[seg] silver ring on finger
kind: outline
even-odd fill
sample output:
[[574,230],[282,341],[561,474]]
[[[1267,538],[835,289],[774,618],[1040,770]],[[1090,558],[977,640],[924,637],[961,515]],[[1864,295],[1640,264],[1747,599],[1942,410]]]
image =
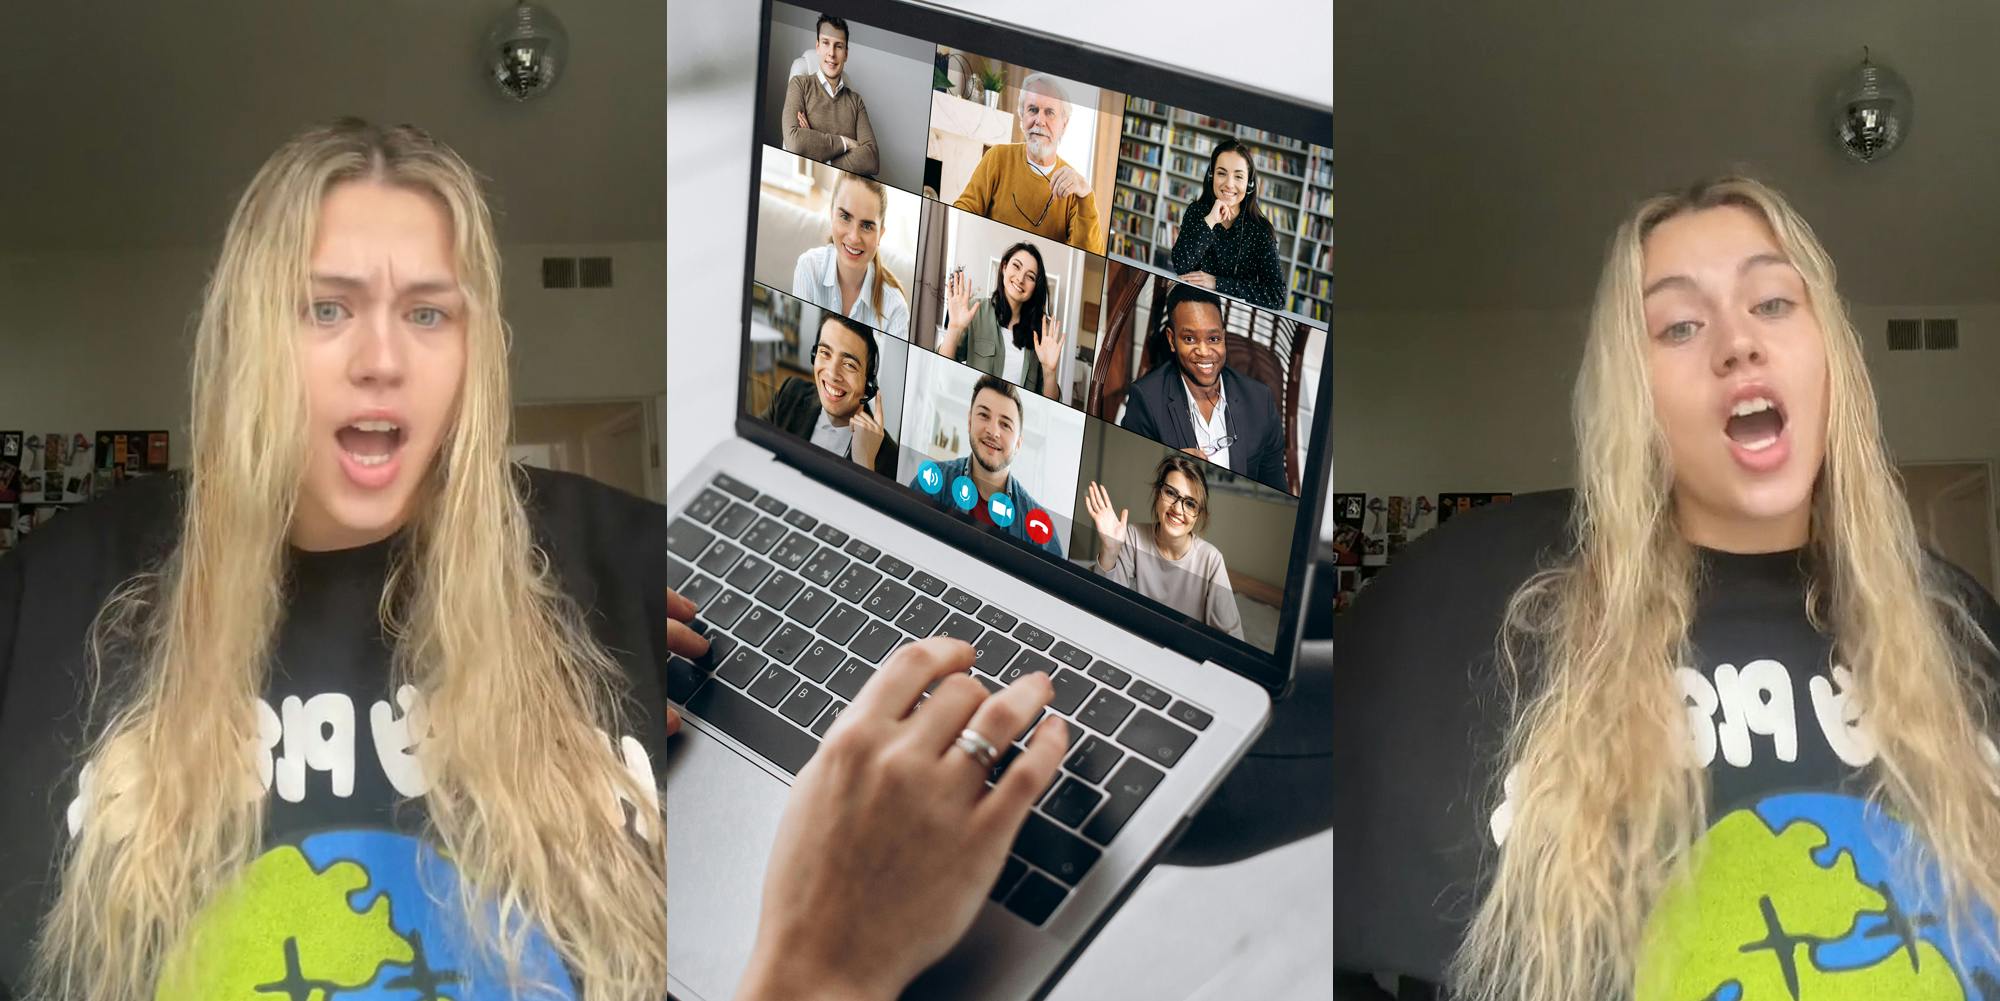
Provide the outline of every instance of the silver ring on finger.
[[984,768],[989,770],[998,762],[999,750],[980,733],[968,727],[963,729],[953,745],[971,757]]

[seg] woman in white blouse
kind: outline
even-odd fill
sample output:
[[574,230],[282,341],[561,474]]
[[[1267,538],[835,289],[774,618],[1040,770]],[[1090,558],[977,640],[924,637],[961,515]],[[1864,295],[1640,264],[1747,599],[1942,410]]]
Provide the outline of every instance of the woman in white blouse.
[[887,201],[883,186],[875,180],[843,172],[835,183],[829,202],[829,242],[806,251],[798,257],[791,294],[898,337],[908,339],[909,311],[901,283],[878,259]]

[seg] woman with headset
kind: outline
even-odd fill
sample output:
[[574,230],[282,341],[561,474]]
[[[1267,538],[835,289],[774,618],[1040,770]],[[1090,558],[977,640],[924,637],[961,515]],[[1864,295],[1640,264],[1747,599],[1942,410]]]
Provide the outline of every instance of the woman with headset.
[[1170,257],[1181,281],[1278,310],[1284,307],[1284,272],[1278,256],[1275,229],[1263,214],[1258,201],[1259,178],[1251,147],[1234,140],[1219,144],[1212,152],[1203,192],[1185,210]]
[[899,448],[883,424],[880,405],[876,401],[879,391],[880,346],[875,331],[850,318],[830,311],[824,313],[812,347],[813,375],[810,386],[805,380],[791,379],[777,392],[765,419],[826,450],[886,476],[896,476]]

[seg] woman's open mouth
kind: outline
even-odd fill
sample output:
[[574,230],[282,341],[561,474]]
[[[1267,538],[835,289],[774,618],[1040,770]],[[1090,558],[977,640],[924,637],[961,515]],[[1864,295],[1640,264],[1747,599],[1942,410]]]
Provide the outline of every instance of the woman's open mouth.
[[1738,464],[1754,472],[1766,472],[1783,464],[1789,453],[1789,442],[1785,433],[1786,421],[1783,409],[1775,395],[1762,388],[1737,392],[1732,398],[1723,429]]
[[342,466],[351,480],[357,485],[369,489],[378,489],[394,479],[401,450],[406,440],[405,430],[397,421],[384,418],[369,418],[354,421],[337,429],[335,434]]

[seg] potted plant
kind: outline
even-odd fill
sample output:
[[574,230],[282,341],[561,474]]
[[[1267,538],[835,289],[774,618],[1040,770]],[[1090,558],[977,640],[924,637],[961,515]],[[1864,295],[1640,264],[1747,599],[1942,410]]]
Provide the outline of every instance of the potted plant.
[[1004,76],[999,70],[988,68],[979,71],[977,75],[984,92],[983,98],[985,106],[989,108],[997,108],[1001,91],[1004,86]]

